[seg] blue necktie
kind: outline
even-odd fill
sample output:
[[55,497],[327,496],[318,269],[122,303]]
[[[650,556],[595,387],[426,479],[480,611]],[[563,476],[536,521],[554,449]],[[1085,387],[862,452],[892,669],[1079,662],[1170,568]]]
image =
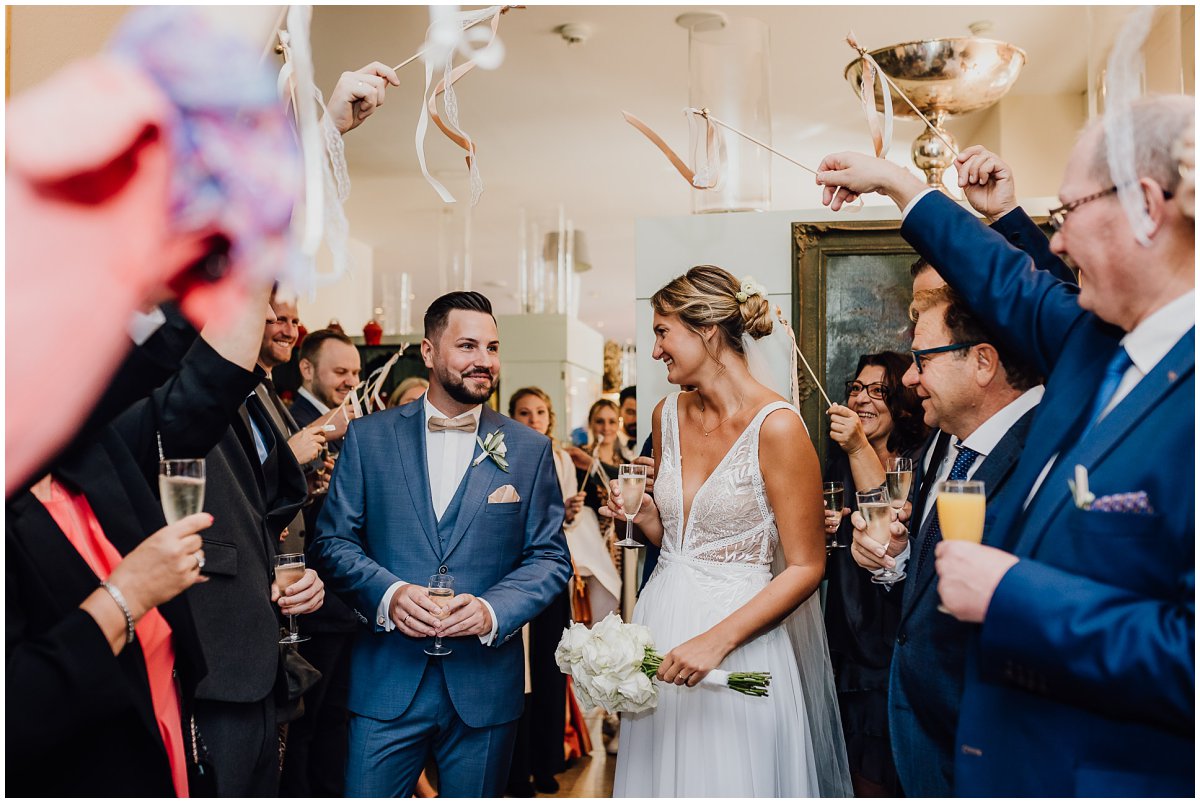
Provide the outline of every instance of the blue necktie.
[[1100,415],[1110,403],[1126,372],[1134,364],[1123,345],[1111,358],[1092,404],[1086,424],[1080,437],[1081,441],[1094,428]]
[[[948,480],[966,480],[970,468],[979,455],[976,451],[964,446],[960,440],[955,445],[959,452],[952,466]],[[919,571],[924,565],[933,545],[941,539],[940,523],[936,508],[936,499],[932,520],[926,534],[913,575],[914,578],[919,576]]]

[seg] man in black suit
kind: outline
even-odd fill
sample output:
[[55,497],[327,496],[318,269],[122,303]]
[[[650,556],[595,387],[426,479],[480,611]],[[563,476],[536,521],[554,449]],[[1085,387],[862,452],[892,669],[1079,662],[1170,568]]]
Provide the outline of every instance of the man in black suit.
[[[205,510],[215,513],[215,524],[204,533],[205,572],[210,579],[188,593],[209,673],[196,690],[195,716],[213,759],[220,796],[275,796],[278,791],[279,745],[276,717],[277,703],[287,703],[287,681],[283,670],[278,613],[307,613],[319,608],[324,598],[323,583],[311,569],[283,595],[272,585],[279,535],[296,514],[308,494],[304,474],[258,391],[249,393],[218,444],[206,456]],[[165,457],[195,457],[174,452],[164,441]],[[275,325],[275,313],[268,307],[264,327]],[[155,470],[156,458],[142,461],[148,473]]]
[[[322,678],[305,693],[304,715],[290,723],[280,787],[283,797],[343,797],[345,793],[345,773],[349,715],[346,705],[349,691],[350,648],[360,624],[359,616],[336,595],[328,595],[321,610],[300,618],[301,631],[311,639],[298,647],[302,656],[321,672]],[[337,409],[358,383],[362,363],[357,349],[347,335],[327,329],[309,333],[301,344],[299,365],[303,383],[290,410],[299,427],[308,427]],[[306,522],[306,549],[316,535],[316,522],[326,495],[317,493],[303,511]],[[336,432],[330,432],[330,452],[341,444]],[[341,434],[346,430],[342,419]]]
[[923,282],[919,273],[912,311],[916,323],[912,348],[919,357],[903,378],[922,397],[926,424],[942,430],[932,438],[917,475],[918,489],[911,518],[913,539],[903,527],[894,527],[892,541],[886,549],[865,536],[860,515],[854,515],[856,530],[851,552],[858,565],[871,570],[899,565],[907,575],[898,591],[901,614],[892,660],[889,689],[889,720],[894,756],[902,787],[908,796],[940,797],[952,794],[953,747],[963,680],[966,647],[972,627],[937,611],[933,549],[941,537],[936,511],[937,482],[948,479],[982,480],[989,502],[997,498],[1016,464],[1035,409],[1044,391],[1034,371],[1020,362],[983,327],[958,297],[928,269]]

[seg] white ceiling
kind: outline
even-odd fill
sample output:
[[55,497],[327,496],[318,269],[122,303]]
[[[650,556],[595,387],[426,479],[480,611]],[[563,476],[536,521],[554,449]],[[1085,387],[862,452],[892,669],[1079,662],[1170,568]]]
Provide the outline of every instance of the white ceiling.
[[[533,6],[506,14],[499,29],[508,54],[501,68],[491,73],[477,69],[457,84],[462,125],[477,140],[485,192],[473,215],[474,288],[491,295],[500,313],[516,312],[519,209],[549,210],[562,201],[577,228],[587,233],[594,270],[584,275],[582,319],[620,341],[633,336],[634,219],[643,217],[690,214],[689,189],[657,151],[620,118],[622,108],[639,115],[683,153],[687,146],[687,127],[681,111],[688,99],[688,32],[674,24],[675,16],[702,6]],[[770,25],[773,146],[813,166],[830,150],[869,147],[858,101],[841,73],[853,54],[843,39],[849,28],[870,48],[916,39],[968,34],[967,24],[986,19],[995,25],[990,35],[1025,48],[1030,60],[1012,93],[1051,94],[1085,90],[1087,7],[725,6],[724,13],[757,17]],[[443,204],[418,173],[413,137],[425,77],[418,61],[401,71],[401,87],[389,89],[386,104],[366,125],[347,136],[346,147],[354,189],[349,207],[353,236],[375,247],[375,270],[415,273],[416,307],[421,310],[437,293],[437,219]],[[328,92],[341,72],[377,59],[393,66],[420,48],[429,19],[427,7],[319,7],[314,15],[313,44],[319,83]],[[819,203],[810,176],[777,159],[773,167],[773,209],[805,209]],[[429,167],[464,187],[461,152],[435,131],[426,139]],[[568,45],[553,29],[567,22],[587,22],[595,32],[585,44]],[[898,121],[893,158],[905,158],[907,144],[919,131],[917,123]],[[970,133],[969,118],[956,131]]]

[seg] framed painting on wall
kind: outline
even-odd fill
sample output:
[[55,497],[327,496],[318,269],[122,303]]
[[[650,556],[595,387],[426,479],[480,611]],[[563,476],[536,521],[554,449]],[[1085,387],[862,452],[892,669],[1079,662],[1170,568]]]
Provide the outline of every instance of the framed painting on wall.
[[[801,349],[834,403],[845,403],[845,383],[853,379],[859,355],[891,350],[906,354],[911,346],[911,325],[907,314],[912,291],[910,269],[918,256],[899,234],[899,221],[854,221],[830,223],[793,223],[793,323]],[[829,446],[827,406],[805,370],[800,366],[801,412],[824,466]]]

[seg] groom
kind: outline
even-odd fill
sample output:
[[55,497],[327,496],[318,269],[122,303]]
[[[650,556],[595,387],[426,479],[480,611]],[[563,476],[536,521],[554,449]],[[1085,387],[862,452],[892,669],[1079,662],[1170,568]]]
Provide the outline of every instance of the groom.
[[[564,510],[549,439],[484,406],[496,384],[499,368],[497,327],[488,298],[474,292],[454,292],[435,300],[426,312],[421,352],[430,374],[429,392],[416,402],[354,421],[347,432],[312,548],[312,559],[329,586],[371,618],[371,632],[360,632],[353,649],[349,708],[351,715],[346,793],[350,796],[410,797],[429,753],[435,758],[442,797],[499,796],[504,788],[516,729],[523,705],[524,673],[521,628],[564,590],[572,568],[562,528]],[[455,595],[442,610],[426,593],[430,575],[452,575]],[[437,634],[453,653],[439,658],[426,655]],[[494,433],[503,434],[502,445],[485,451],[481,445]]]

